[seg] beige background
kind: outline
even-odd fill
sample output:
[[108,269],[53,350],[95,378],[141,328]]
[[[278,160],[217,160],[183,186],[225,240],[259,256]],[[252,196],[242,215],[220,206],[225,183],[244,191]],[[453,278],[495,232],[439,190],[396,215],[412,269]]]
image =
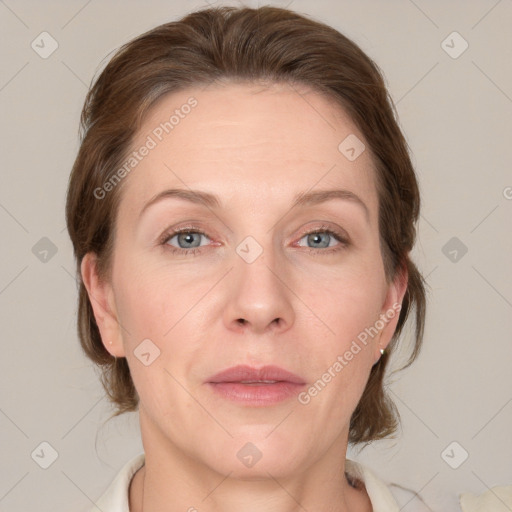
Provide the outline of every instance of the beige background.
[[[423,195],[423,208],[415,257],[431,288],[424,349],[418,362],[396,378],[390,389],[402,415],[403,433],[398,440],[374,443],[360,453],[348,454],[371,466],[382,478],[419,491],[433,510],[458,510],[456,495],[467,490],[478,494],[493,486],[512,484],[512,274],[511,270],[512,164],[511,122],[512,116],[512,4],[511,0],[437,1],[415,0],[369,1],[288,0],[269,3],[289,7],[328,23],[352,38],[382,67],[413,154]],[[1,142],[0,226],[3,251],[0,272],[0,306],[2,342],[0,424],[1,433],[0,510],[8,512],[88,511],[123,464],[142,450],[136,413],[102,424],[111,412],[92,366],[81,353],[76,336],[76,289],[71,245],[65,228],[64,206],[67,181],[78,144],[78,117],[89,83],[114,49],[142,32],[205,5],[202,1],[55,1],[48,2],[0,0],[0,18],[2,66],[0,70]],[[56,52],[43,59],[30,45],[45,30],[59,43]],[[47,469],[40,468],[42,448],[48,462],[51,453],[48,442],[59,456]],[[461,462],[465,450],[470,456],[455,470],[451,466]],[[444,246],[454,236],[459,247]],[[42,249],[54,246],[42,262]],[[468,250],[461,258],[462,243]]]

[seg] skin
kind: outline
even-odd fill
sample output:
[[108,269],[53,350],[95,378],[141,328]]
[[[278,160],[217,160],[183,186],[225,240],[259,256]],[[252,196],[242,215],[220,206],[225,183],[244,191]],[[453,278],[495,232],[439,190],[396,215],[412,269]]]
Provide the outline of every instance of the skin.
[[[273,363],[301,376],[309,386],[316,382],[361,333],[396,304],[401,304],[406,288],[406,274],[387,283],[379,244],[378,200],[369,145],[345,112],[320,94],[284,84],[268,87],[237,83],[194,88],[165,96],[150,111],[132,146],[138,149],[155,128],[193,95],[199,104],[124,178],[110,282],[98,281],[94,254],[89,253],[82,262],[82,274],[105,346],[112,355],[127,358],[140,401],[140,427],[147,462],[131,482],[130,511],[193,510],[215,512],[255,511],[288,512],[306,509],[339,512],[372,510],[366,490],[355,490],[343,478],[350,418],[361,396],[371,369],[393,336],[398,314],[305,406],[295,398],[267,407],[242,406],[215,395],[204,381],[219,371],[241,363],[258,367]],[[218,196],[223,206],[213,209],[174,197],[154,204],[139,218],[143,205],[168,187],[207,191]],[[308,190],[341,189],[353,191],[367,206],[369,217],[356,201],[335,199],[317,205],[290,209],[295,196]],[[355,134],[368,148],[354,161],[349,161],[337,147],[350,134]],[[236,247],[249,235],[262,247],[263,253],[250,265],[236,253]],[[208,235],[194,234],[192,242],[174,237],[161,246],[157,239],[173,229],[191,224]],[[133,352],[147,338],[160,349],[160,356],[146,367]],[[247,442],[253,443],[263,456],[251,469],[243,465],[236,454]],[[325,234],[313,241],[306,233],[323,226],[348,234],[348,246]],[[201,244],[196,255],[172,254],[171,249]]]

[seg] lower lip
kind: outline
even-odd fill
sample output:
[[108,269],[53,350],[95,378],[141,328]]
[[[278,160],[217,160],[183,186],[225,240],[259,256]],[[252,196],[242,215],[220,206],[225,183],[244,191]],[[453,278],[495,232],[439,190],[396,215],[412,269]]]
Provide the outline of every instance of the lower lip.
[[271,384],[244,384],[237,382],[232,382],[208,383],[215,392],[224,398],[241,404],[255,406],[265,406],[272,405],[297,396],[300,391],[305,385],[282,381]]

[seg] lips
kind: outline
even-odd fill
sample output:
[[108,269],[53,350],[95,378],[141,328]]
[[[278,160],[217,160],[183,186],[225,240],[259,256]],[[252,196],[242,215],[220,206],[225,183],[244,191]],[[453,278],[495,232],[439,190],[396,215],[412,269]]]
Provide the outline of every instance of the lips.
[[302,378],[288,371],[276,366],[265,366],[259,369],[241,365],[224,370],[209,378],[205,383],[216,395],[239,406],[252,407],[266,407],[276,405],[296,397],[306,383]]
[[286,382],[299,385],[305,384],[305,381],[301,377],[279,367],[271,365],[260,368],[255,368],[245,365],[239,365],[227,369],[216,374],[208,379],[207,383],[238,383],[250,385],[265,384],[273,384],[281,382]]

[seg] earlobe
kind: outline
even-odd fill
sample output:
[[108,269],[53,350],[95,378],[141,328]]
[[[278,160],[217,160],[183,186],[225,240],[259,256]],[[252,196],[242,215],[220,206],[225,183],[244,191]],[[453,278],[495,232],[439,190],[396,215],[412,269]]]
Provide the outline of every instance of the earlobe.
[[100,333],[102,341],[107,351],[115,357],[124,357],[124,347],[122,341],[121,330],[116,311],[113,289],[110,283],[100,280],[97,271],[97,258],[95,254],[91,252],[85,255],[81,263],[81,271],[82,279],[87,291],[88,295]]

